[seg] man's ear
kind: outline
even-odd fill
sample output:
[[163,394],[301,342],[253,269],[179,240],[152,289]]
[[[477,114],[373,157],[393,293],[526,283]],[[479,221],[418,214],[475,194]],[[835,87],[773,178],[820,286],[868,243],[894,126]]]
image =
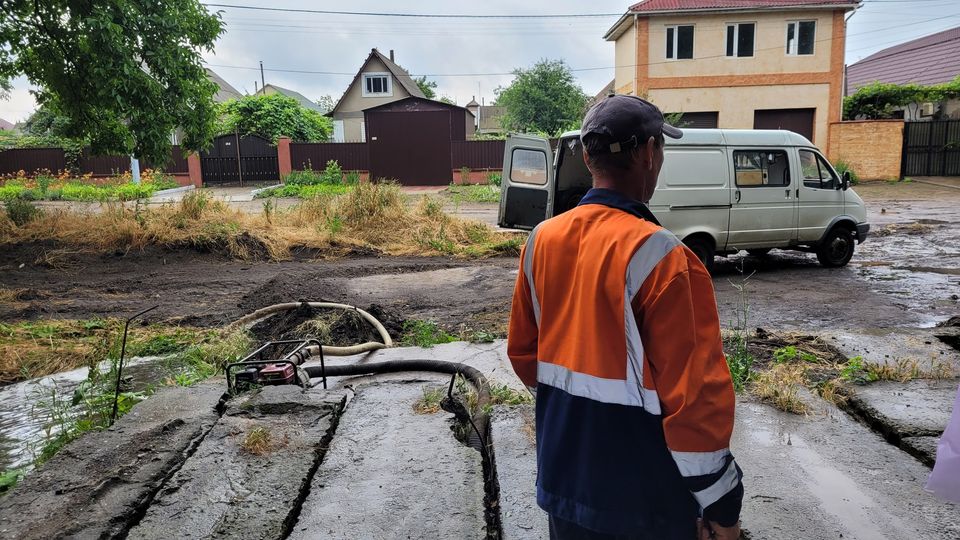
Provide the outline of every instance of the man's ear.
[[654,164],[654,158],[656,150],[656,140],[651,136],[644,145],[638,148],[642,161],[642,167],[648,170],[653,170]]

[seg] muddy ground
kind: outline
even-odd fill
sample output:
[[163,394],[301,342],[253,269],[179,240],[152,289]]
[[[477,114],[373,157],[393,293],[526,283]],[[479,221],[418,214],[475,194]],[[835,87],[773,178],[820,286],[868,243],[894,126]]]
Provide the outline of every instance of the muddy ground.
[[[75,253],[52,269],[37,260],[53,246],[32,244],[5,248],[0,263],[0,288],[26,290],[17,302],[0,305],[0,320],[109,317],[135,313],[144,307],[160,305],[146,320],[205,326],[220,326],[262,306],[297,300],[328,300],[368,307],[378,305],[402,319],[433,319],[452,331],[481,330],[503,334],[518,261],[512,257],[470,261],[450,258],[357,257],[335,260],[300,259],[277,263],[255,263],[229,260],[211,253],[151,251],[98,255]],[[873,229],[867,242],[859,246],[850,265],[839,269],[822,269],[812,254],[775,250],[765,258],[738,256],[717,260],[714,281],[723,324],[733,325],[744,279],[750,308],[749,325],[782,330],[820,330],[928,327],[960,312],[960,189],[919,183],[863,185],[856,189],[866,200]],[[451,205],[449,210],[489,222],[496,219],[496,205]]]

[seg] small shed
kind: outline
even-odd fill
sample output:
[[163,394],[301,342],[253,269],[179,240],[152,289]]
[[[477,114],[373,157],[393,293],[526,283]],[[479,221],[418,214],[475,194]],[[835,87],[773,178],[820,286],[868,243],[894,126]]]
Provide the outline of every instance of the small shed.
[[405,185],[447,185],[454,179],[451,163],[451,142],[473,139],[475,122],[473,114],[466,108],[438,101],[416,97],[410,97],[370,108],[364,110],[371,179],[395,179]]

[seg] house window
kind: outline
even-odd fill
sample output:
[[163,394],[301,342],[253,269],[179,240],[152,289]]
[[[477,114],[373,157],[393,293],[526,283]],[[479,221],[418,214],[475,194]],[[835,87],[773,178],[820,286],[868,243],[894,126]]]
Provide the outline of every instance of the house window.
[[690,25],[684,25],[682,26],[670,26],[666,28],[666,59],[693,59],[694,26]]
[[362,95],[365,97],[388,97],[393,95],[392,90],[392,81],[389,73],[363,73],[363,88]]
[[754,56],[755,23],[733,23],[726,26],[726,57],[750,57]]
[[786,50],[786,54],[791,55],[810,55],[814,54],[814,46],[816,30],[816,21],[793,21],[788,23],[787,27]]

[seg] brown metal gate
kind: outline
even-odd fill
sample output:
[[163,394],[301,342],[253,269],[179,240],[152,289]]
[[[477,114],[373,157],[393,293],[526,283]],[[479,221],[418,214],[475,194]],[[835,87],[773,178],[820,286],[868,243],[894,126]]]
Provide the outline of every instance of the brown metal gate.
[[211,150],[201,153],[201,168],[203,184],[210,185],[236,184],[241,185],[279,181],[277,148],[266,139],[255,135],[239,137],[234,133],[215,138]]
[[368,112],[366,129],[371,179],[394,179],[405,185],[446,185],[452,182],[451,149],[451,114],[448,110],[434,111],[421,111],[408,113],[383,111]]
[[960,176],[960,120],[908,122],[904,125],[904,135],[901,176]]
[[816,109],[810,108],[802,109],[787,109],[755,110],[754,129],[779,129],[792,131],[806,137],[809,141],[814,142],[814,122]]

